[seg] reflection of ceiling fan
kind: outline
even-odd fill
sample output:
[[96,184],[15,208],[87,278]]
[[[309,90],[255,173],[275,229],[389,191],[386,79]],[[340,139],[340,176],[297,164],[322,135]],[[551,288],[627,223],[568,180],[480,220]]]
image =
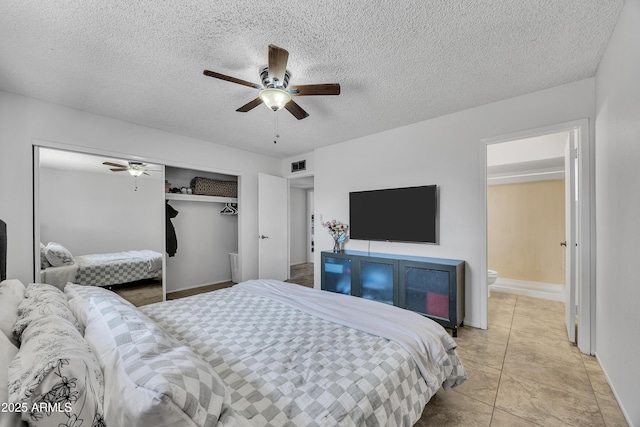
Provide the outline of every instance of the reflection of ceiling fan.
[[313,84],[288,87],[291,74],[286,68],[289,55],[288,51],[274,45],[269,45],[268,56],[268,66],[262,67],[259,73],[263,86],[246,81],[207,70],[203,70],[205,75],[260,90],[258,97],[235,111],[242,112],[247,112],[263,103],[273,111],[277,111],[284,107],[299,120],[310,115],[292,100],[290,96],[331,95],[340,95],[340,85],[335,83],[331,84]]
[[155,171],[146,168],[147,164],[141,162],[129,161],[127,165],[114,163],[110,162],[103,162],[103,165],[112,166],[111,171],[116,172],[128,171],[131,176],[137,177],[143,174],[148,175],[147,171]]

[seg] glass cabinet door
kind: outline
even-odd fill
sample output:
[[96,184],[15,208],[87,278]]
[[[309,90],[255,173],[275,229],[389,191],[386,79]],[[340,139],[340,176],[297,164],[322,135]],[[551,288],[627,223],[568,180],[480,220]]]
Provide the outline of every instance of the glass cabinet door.
[[405,303],[407,309],[433,317],[449,320],[450,316],[449,271],[434,270],[424,268],[406,267],[403,271],[405,283]]
[[324,269],[321,273],[324,275],[323,286],[323,290],[350,295],[351,293],[351,260],[342,258],[326,257],[324,260]]
[[360,287],[361,297],[381,302],[392,305],[394,304],[394,273],[395,267],[393,263],[382,263],[378,262],[360,261]]

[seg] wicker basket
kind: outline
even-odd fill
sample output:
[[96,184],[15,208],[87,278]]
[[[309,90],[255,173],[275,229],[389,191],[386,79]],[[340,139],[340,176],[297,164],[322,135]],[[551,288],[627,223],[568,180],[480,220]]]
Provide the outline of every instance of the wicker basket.
[[193,194],[200,195],[227,197],[237,198],[237,182],[233,181],[224,181],[216,180],[200,177],[196,177],[191,180],[190,185],[193,191]]

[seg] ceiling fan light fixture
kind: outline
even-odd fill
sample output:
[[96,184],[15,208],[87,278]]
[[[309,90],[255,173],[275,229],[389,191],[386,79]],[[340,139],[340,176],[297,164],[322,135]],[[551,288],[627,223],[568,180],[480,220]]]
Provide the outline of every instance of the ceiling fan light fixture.
[[144,170],[141,169],[129,168],[128,171],[129,174],[134,177],[138,177],[144,173]]
[[260,90],[259,97],[267,107],[274,111],[277,111],[284,107],[291,99],[290,94],[284,90],[275,88],[269,88]]

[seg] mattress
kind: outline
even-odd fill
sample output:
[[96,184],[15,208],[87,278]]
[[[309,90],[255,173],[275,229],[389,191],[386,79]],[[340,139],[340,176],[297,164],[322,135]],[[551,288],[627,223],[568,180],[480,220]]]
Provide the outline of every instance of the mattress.
[[[212,366],[231,392],[232,406],[236,413],[256,426],[348,426],[371,425],[412,426],[420,417],[424,406],[444,383],[448,389],[462,383],[467,376],[455,351],[455,344],[441,335],[422,345],[422,352],[437,348],[438,357],[424,356],[431,362],[418,364],[402,343],[346,325],[344,319],[329,320],[329,315],[309,314],[303,305],[313,305],[318,296],[330,293],[275,281],[251,281],[251,285],[258,288],[273,287],[283,295],[300,288],[307,294],[299,307],[255,291],[242,284],[230,288],[186,298],[140,307],[143,312]],[[354,299],[377,308],[381,305],[394,309],[393,313],[411,312],[379,303],[331,293],[330,298]],[[376,324],[376,310],[369,312],[370,318],[356,321],[365,324]],[[445,330],[434,322],[420,316],[430,328]]]

